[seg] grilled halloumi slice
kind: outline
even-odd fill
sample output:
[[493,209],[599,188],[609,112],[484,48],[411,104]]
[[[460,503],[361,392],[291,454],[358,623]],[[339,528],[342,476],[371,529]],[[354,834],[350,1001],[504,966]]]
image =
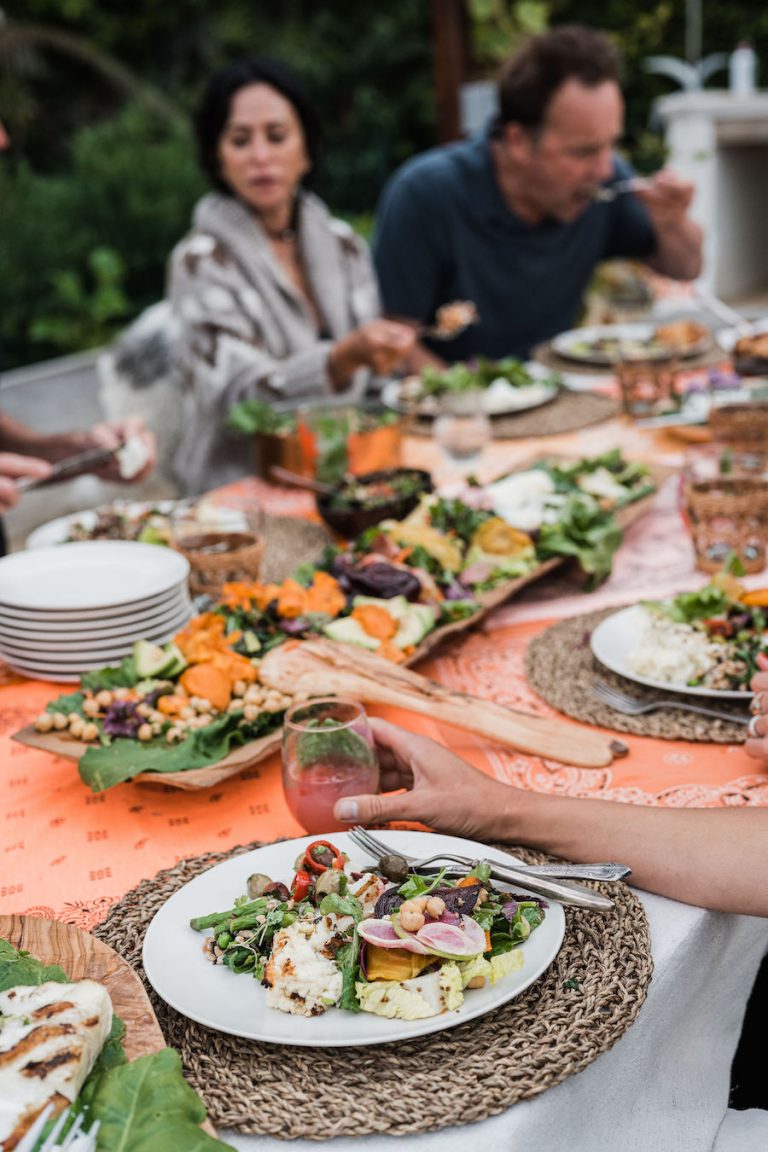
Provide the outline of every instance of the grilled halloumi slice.
[[72,983],[47,982],[37,986],[18,986],[0,994],[0,1147],[10,1152],[46,1105],[51,1101],[57,1113],[74,1101],[110,1033],[112,1021],[112,1005],[105,987],[91,979]]

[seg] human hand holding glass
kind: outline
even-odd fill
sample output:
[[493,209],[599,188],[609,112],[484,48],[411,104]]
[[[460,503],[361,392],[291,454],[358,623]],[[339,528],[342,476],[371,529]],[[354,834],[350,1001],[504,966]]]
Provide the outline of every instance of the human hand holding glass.
[[343,829],[347,826],[333,816],[335,802],[345,796],[376,793],[379,786],[379,771],[373,736],[363,707],[358,702],[341,698],[320,698],[293,706],[286,714],[283,727],[282,768],[283,789],[289,810],[306,831],[313,834]]

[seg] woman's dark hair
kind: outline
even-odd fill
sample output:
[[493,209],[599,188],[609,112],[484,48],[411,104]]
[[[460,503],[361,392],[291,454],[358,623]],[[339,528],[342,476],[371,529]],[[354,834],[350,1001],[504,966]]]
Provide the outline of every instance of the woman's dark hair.
[[515,122],[535,131],[543,126],[550,102],[558,89],[567,81],[573,79],[588,87],[594,87],[607,81],[620,83],[620,60],[616,48],[605,33],[579,25],[565,25],[534,37],[506,64],[499,81],[499,113],[497,125]]
[[276,59],[261,56],[241,59],[217,71],[209,80],[197,110],[194,121],[200,165],[213,186],[231,196],[231,190],[221,177],[217,152],[220,139],[230,115],[232,99],[239,90],[250,85],[262,83],[272,87],[291,104],[300,121],[311,166],[315,167],[318,157],[321,133],[319,120],[312,104],[299,79],[287,65]]

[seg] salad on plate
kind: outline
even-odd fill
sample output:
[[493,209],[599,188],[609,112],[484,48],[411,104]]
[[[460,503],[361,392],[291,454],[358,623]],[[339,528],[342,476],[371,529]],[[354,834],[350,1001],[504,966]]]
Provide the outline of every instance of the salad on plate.
[[334,1009],[408,1021],[426,1019],[459,1009],[467,993],[499,982],[524,965],[524,955],[519,946],[542,924],[548,905],[540,898],[503,891],[489,882],[490,866],[482,862],[456,879],[442,869],[434,875],[409,873],[401,856],[384,857],[376,868],[356,871],[346,855],[329,839],[311,841],[296,859],[293,879],[281,881],[260,873],[248,877],[247,892],[235,898],[229,910],[192,917],[190,928],[206,934],[202,952],[213,964],[256,979],[264,986],[267,1008],[310,1018]]

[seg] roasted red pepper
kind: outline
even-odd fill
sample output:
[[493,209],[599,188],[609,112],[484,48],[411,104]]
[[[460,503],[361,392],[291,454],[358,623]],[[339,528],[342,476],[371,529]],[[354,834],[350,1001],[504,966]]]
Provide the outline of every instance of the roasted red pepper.
[[290,889],[290,894],[293,900],[298,903],[306,899],[310,892],[312,885],[312,878],[309,872],[302,869],[297,871]]
[[322,840],[317,840],[308,846],[304,855],[304,865],[311,873],[320,874],[331,868],[344,869],[344,859],[342,854],[332,843]]

